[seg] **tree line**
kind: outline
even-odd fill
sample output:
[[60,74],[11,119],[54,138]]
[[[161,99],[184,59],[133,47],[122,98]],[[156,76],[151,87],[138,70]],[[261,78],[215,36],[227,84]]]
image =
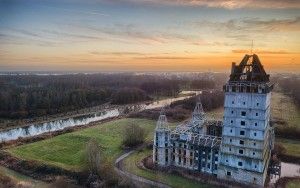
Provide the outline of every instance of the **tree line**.
[[[62,75],[0,75],[0,118],[8,118],[13,119],[30,118],[66,112],[99,105],[110,102],[114,104],[122,104],[133,103],[151,99],[154,96],[175,96],[180,92],[181,88],[195,88],[199,89],[206,88],[214,88],[213,80],[199,79],[194,79],[191,82],[190,78],[160,75],[123,73],[117,74],[102,73],[100,74],[84,74]],[[197,80],[202,84],[196,84]]]

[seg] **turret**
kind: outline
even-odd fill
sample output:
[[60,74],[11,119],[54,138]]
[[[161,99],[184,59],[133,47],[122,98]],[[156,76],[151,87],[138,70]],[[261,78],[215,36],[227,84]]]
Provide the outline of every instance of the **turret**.
[[160,115],[157,122],[154,134],[153,154],[153,162],[158,165],[161,166],[167,166],[171,164],[170,137],[170,128],[169,130],[167,119],[164,110],[164,108],[161,109]]

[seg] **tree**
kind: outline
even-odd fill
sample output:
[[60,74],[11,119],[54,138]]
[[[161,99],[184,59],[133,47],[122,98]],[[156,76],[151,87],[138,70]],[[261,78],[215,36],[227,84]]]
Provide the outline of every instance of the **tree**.
[[133,123],[131,124],[129,124],[124,128],[123,133],[123,145],[127,147],[133,147],[143,143],[145,140],[145,135],[146,137],[145,131],[144,129],[137,125]]
[[101,166],[101,157],[100,148],[96,140],[92,139],[88,142],[88,143],[86,147],[86,161],[87,167],[91,174],[94,174],[100,176]]

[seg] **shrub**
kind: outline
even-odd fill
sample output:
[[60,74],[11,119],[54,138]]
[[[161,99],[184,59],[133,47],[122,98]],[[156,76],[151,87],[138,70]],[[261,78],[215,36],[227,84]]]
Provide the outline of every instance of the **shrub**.
[[123,138],[123,145],[127,147],[133,147],[143,143],[145,139],[146,133],[145,135],[145,130],[139,126],[135,124],[129,124],[124,128],[123,133],[124,137]]
[[98,145],[98,143],[93,139],[89,141],[86,147],[86,163],[87,167],[91,174],[94,174],[100,176],[101,173],[100,172],[101,163],[100,148]]

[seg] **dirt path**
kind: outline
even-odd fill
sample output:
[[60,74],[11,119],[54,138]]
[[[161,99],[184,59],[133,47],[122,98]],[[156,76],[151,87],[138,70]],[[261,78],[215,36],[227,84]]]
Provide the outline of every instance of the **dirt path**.
[[132,150],[125,153],[116,159],[115,164],[114,170],[121,176],[124,176],[134,181],[137,186],[141,187],[141,184],[152,187],[167,188],[171,188],[171,187],[165,184],[155,181],[153,181],[131,173],[125,170],[124,171],[123,164],[122,164],[124,159],[136,151],[137,150]]

